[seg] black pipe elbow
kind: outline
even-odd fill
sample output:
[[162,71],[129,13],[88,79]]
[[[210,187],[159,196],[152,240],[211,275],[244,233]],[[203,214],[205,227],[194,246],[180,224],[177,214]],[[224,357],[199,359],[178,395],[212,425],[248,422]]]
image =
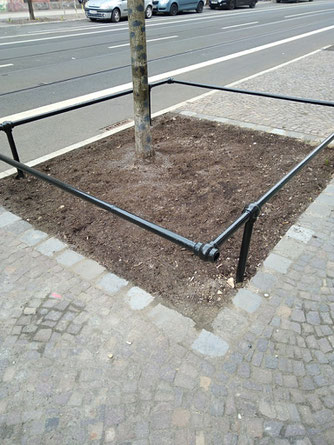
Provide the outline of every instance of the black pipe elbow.
[[209,243],[204,244],[199,242],[195,244],[194,249],[194,253],[201,259],[205,261],[214,262],[218,260],[220,253],[219,251],[213,244]]
[[0,130],[5,131],[3,132],[7,133],[11,131],[13,127],[13,123],[9,121],[5,121],[0,124]]

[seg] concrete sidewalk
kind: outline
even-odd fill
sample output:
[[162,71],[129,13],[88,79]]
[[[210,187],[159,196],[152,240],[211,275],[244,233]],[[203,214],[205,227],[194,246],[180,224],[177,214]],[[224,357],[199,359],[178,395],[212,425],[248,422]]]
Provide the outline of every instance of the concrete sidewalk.
[[0,11],[0,22],[7,22],[14,23],[19,22],[26,21],[30,23],[43,23],[43,21],[56,21],[73,20],[86,19],[85,14],[80,5],[76,8],[68,8],[49,10],[39,10],[34,9],[34,14],[37,22],[31,21],[30,22],[29,11],[22,11],[8,12]]
[[[198,330],[192,320],[165,306],[162,298],[156,298],[108,271],[97,263],[80,255],[62,242],[39,231],[4,208],[0,208],[0,294],[0,436],[2,444],[115,444],[150,445],[177,444],[181,445],[292,444],[334,444],[334,181],[332,181],[275,248],[246,288],[238,291],[231,304],[220,312],[209,330]],[[319,73],[319,61],[334,56],[333,52],[319,52],[302,62],[292,64],[253,79],[255,90],[261,86],[270,91],[276,91],[298,75],[302,65],[305,79],[296,95],[319,97],[315,85],[324,85],[321,89],[329,101],[334,90],[326,90],[332,79],[330,65]],[[304,126],[311,118],[285,105],[266,105],[263,98],[254,115],[252,103],[248,103],[247,122],[256,128],[264,123],[258,118],[259,106],[266,118],[266,129],[277,127],[277,116],[284,116],[284,131],[316,137],[328,136],[324,112],[312,109],[312,125]],[[223,119],[220,92],[190,102],[180,110]],[[228,120],[232,109],[234,123],[243,119],[244,113],[237,106],[229,108]]]

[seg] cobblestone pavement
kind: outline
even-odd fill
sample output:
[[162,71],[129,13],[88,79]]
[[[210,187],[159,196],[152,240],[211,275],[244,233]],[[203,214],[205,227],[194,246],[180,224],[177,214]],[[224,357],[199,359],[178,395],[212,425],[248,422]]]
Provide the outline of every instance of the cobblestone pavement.
[[39,231],[4,209],[0,208],[1,263],[0,338],[1,349],[0,362],[0,434],[2,444],[82,444],[86,443],[147,444],[333,444],[334,430],[334,331],[334,183],[332,183],[278,244],[247,288],[238,292],[231,306],[223,309],[213,323],[212,331],[198,331],[191,320],[166,307],[147,293],[71,250],[63,243]]
[[334,180],[280,242],[247,287],[236,294],[232,305],[222,310],[212,325],[212,332],[197,329],[192,320],[166,307],[143,290],[108,272],[98,264],[72,251],[63,243],[38,230],[0,207],[1,264],[0,281],[1,298],[0,303],[0,435],[2,444],[82,444],[86,443],[145,444],[334,444],[334,331]]
[[278,244],[246,288],[239,290],[231,304],[220,312],[209,330],[198,330],[194,322],[171,309],[143,290],[106,270],[97,263],[76,253],[65,244],[36,229],[0,206],[0,444],[36,444],[227,445],[285,445],[334,444],[334,182],[333,180]]

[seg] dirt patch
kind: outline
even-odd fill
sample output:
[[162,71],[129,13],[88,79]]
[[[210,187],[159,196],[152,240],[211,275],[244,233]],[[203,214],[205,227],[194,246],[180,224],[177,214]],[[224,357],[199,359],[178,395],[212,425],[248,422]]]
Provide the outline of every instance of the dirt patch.
[[[187,118],[169,114],[155,120],[152,133],[156,154],[154,163],[134,161],[134,130],[130,129],[38,166],[41,170],[78,188],[196,241],[206,242],[212,240],[240,215],[245,205],[255,200],[311,151],[311,146],[293,139],[238,128],[208,121]],[[234,277],[239,254],[242,232],[238,232],[222,246],[220,259],[214,264],[203,262],[189,252],[39,180],[30,176],[24,180],[5,179],[0,182],[0,198],[3,205],[29,221],[36,227],[58,237],[88,256],[95,259],[115,273],[163,299],[164,303],[191,317],[201,326],[206,326],[222,306],[229,302],[235,291],[227,283],[227,278]],[[334,163],[334,150],[326,149],[263,208],[255,227],[246,273],[248,279],[290,226],[324,187],[331,177]]]

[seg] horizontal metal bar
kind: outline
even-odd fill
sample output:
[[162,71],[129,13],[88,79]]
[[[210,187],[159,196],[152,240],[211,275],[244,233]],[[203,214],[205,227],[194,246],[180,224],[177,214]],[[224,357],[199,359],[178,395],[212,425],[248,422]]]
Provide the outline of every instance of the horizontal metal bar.
[[303,160],[298,164],[268,191],[257,200],[254,204],[260,208],[267,202],[291,179],[307,164],[323,149],[329,145],[334,139],[334,133],[333,133],[328,137],[319,145]]
[[[0,123],[0,130],[4,131],[3,125],[9,126],[13,128],[17,126],[36,121],[46,118],[58,115],[66,112],[71,111],[92,105],[107,101],[113,99],[125,96],[133,93],[133,89],[128,89],[121,92],[110,95],[102,96],[104,97],[83,101],[77,104],[63,107],[53,111],[41,113],[31,117],[10,121]],[[151,88],[165,84],[170,83],[169,79],[155,82],[148,84]]]
[[215,239],[211,242],[214,246],[218,248],[220,246],[228,239],[245,223],[250,219],[250,213],[246,211],[244,211],[238,219],[233,222],[230,226]]
[[192,82],[182,81],[171,78],[168,83],[179,84],[197,87],[216,90],[229,92],[240,93],[248,95],[278,99],[307,104],[326,106],[330,107],[334,107],[334,102],[319,100],[311,99],[307,99],[291,96],[286,96],[275,94],[262,92],[258,92],[249,90],[244,90],[233,88],[216,86],[214,85],[203,84]]
[[134,224],[160,236],[191,251],[205,261],[209,261],[213,262],[217,260],[219,256],[219,251],[212,245],[198,242],[194,242],[180,235],[146,220],[138,216],[111,204],[101,200],[57,179],[47,175],[20,162],[11,159],[4,155],[0,154],[0,159],[8,164],[13,166],[49,183],[71,194],[91,203],[120,217]]
[[170,80],[170,78],[163,80],[150,83],[149,84],[150,87],[152,88],[158,86],[160,86],[166,84],[171,83]]
[[324,148],[330,144],[334,139],[334,133],[327,138],[306,157],[298,164],[286,175],[267,192],[263,195],[255,202],[249,205],[243,212],[238,219],[233,222],[230,226],[215,239],[210,243],[214,246],[218,248],[220,246],[228,239],[245,223],[250,219],[252,215],[260,210],[263,205],[267,202],[291,179],[309,162]]
[[9,125],[13,128],[17,126],[36,121],[46,118],[58,115],[66,112],[71,111],[82,108],[87,106],[96,104],[127,95],[132,94],[133,90],[129,89],[121,92],[110,95],[102,96],[104,97],[83,101],[74,105],[65,106],[60,108],[56,110],[51,111],[37,114],[35,116],[14,120],[13,121],[0,123],[0,130],[4,130],[2,129],[3,124]]

